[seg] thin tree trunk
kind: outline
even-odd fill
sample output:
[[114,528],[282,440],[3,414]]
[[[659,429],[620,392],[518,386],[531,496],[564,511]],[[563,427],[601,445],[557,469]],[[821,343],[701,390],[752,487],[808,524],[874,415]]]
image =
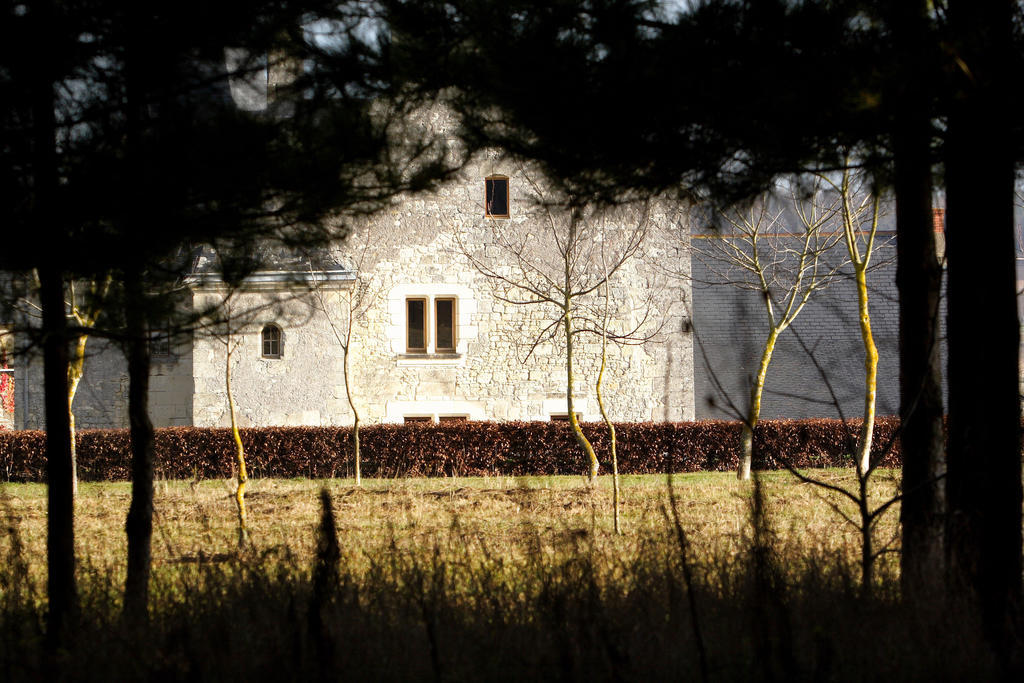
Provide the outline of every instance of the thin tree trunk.
[[761,409],[761,405],[767,370],[771,360],[776,342],[781,330],[777,327],[771,330],[763,348],[758,371],[751,388],[750,399],[747,416],[742,426],[740,444],[740,461],[737,473],[738,480],[748,480],[751,475],[753,448],[753,434],[758,422]]
[[1007,93],[1015,84],[1004,73],[1012,53],[1012,8],[1010,2],[979,3],[951,0],[950,20],[955,32],[953,48],[964,65],[956,101],[948,122],[946,168],[947,203],[949,440],[947,490],[950,511],[947,522],[947,547],[953,579],[973,593],[989,639],[1003,655],[1015,637],[1011,624],[1021,601],[1021,501],[1020,411],[1018,378],[1019,328],[1015,288],[1013,199],[1014,175]]
[[589,482],[593,485],[596,481],[599,469],[599,462],[592,445],[584,434],[575,413],[573,387],[574,383],[573,362],[573,336],[571,316],[569,312],[569,302],[567,301],[564,310],[564,316],[563,320],[564,326],[566,345],[567,397],[568,418],[577,442],[584,451],[588,459],[589,468],[588,475]]
[[229,405],[232,436],[234,441],[237,471],[237,482],[235,494],[238,522],[238,544],[241,549],[248,544],[248,535],[244,494],[247,482],[247,476],[244,449],[237,423],[236,409],[232,391],[231,374],[231,364],[232,350],[230,346],[232,342],[229,334],[227,342],[228,348],[225,366],[225,376],[227,395]]
[[154,429],[148,414],[148,400],[150,369],[150,352],[145,321],[145,298],[142,292],[142,282],[139,272],[128,272],[125,276],[127,330],[128,334],[129,408],[130,436],[132,455],[132,496],[126,523],[128,555],[124,605],[124,619],[131,624],[142,624],[148,619],[148,592],[151,567],[151,551],[154,487]]
[[[874,552],[871,522],[862,514],[862,523],[861,556],[862,578],[861,594],[864,599],[870,601],[874,596]],[[866,485],[861,492],[862,507],[866,507],[868,503]]]
[[870,469],[870,461],[876,405],[877,383],[877,371],[879,355],[873,338],[871,326],[866,275],[866,263],[855,266],[855,277],[858,295],[859,317],[860,326],[865,353],[865,388],[863,422],[860,432],[856,460],[858,477],[866,477]]
[[[615,427],[606,411],[601,390],[604,372],[606,368],[607,352],[607,331],[605,326],[602,330],[602,350],[601,363],[596,383],[596,396],[602,417],[609,431],[613,481],[613,508],[614,530],[616,534],[621,534],[620,511],[620,492],[617,462],[617,439]],[[607,327],[607,315],[604,322]]]
[[937,253],[932,210],[932,179],[930,94],[919,61],[926,52],[929,3],[922,0],[893,3],[892,25],[896,43],[903,50],[904,86],[898,96],[893,137],[897,240],[897,286],[899,293],[900,436],[903,459],[901,516],[902,528],[901,583],[905,597],[927,599],[938,591],[945,558],[942,551],[944,498],[940,482],[945,466],[945,448],[943,432],[943,403],[939,347],[939,318],[942,272]]
[[[352,436],[352,441],[354,465],[355,485],[361,487],[361,463],[360,440],[360,418],[350,387],[350,376],[349,353],[347,345],[343,350],[344,357],[343,364],[343,371],[346,389],[346,394],[348,402],[354,418]],[[351,329],[351,317],[349,323],[349,329]]]
[[88,337],[81,334],[76,341],[74,353],[69,364],[68,405],[71,445],[71,476],[72,494],[77,496],[78,487],[77,468],[77,439],[75,419],[73,408],[73,402],[80,382],[83,376],[86,344]]

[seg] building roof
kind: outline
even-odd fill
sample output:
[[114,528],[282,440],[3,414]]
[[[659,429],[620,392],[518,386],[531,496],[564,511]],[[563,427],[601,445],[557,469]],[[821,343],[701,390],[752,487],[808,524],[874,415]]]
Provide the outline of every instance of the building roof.
[[243,285],[264,285],[280,283],[341,282],[354,280],[356,275],[355,269],[345,264],[337,251],[327,248],[301,250],[280,246],[264,246],[239,258],[232,255],[228,269],[233,274],[225,278],[224,260],[219,252],[207,244],[193,251],[189,280],[201,285],[219,284],[228,281],[235,281]]

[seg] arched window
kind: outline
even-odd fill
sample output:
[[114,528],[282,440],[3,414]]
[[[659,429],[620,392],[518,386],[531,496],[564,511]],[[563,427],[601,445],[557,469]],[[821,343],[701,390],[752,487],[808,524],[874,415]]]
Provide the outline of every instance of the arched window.
[[263,329],[261,334],[262,348],[262,358],[281,358],[283,349],[282,336],[282,331],[280,327],[274,324],[268,324]]

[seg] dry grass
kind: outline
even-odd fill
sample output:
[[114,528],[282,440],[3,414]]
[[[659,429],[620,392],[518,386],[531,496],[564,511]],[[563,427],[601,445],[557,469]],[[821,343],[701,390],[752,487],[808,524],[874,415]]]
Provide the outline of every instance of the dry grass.
[[[408,550],[449,538],[453,525],[473,536],[490,553],[511,558],[536,544],[556,552],[595,535],[609,551],[630,554],[639,538],[668,537],[663,511],[669,497],[665,476],[623,476],[623,538],[612,535],[611,479],[603,476],[594,491],[579,477],[558,477],[368,480],[358,489],[348,480],[319,481],[267,479],[250,481],[247,497],[251,535],[255,552],[286,550],[306,562],[314,550],[322,486],[331,492],[342,549],[370,553],[393,544]],[[158,569],[201,558],[222,557],[235,552],[237,533],[231,480],[157,482],[155,503],[154,564]],[[749,526],[750,483],[739,483],[731,473],[697,473],[673,477],[678,512],[697,556],[728,556],[740,550]],[[782,548],[808,547],[853,561],[858,551],[858,532],[832,511],[828,502],[840,502],[835,495],[798,481],[783,471],[762,474],[772,522]],[[96,567],[119,574],[127,550],[123,527],[130,499],[130,486],[125,483],[82,483],[76,509],[76,541],[79,557]],[[45,552],[45,486],[5,484],[0,491],[0,511],[17,530],[35,575],[39,579]],[[877,542],[891,541],[897,533],[898,507],[887,513],[876,534]],[[898,484],[896,472],[881,471],[875,487],[879,501],[894,494]],[[818,477],[853,488],[854,476],[847,470],[817,470]]]
[[[730,473],[676,476],[676,509],[691,544],[684,554],[671,518],[665,477],[624,477],[625,536],[612,534],[610,482],[604,477],[595,491],[575,477],[371,481],[359,490],[346,481],[257,480],[250,489],[251,552],[237,553],[230,482],[158,482],[153,586],[149,628],[135,629],[118,618],[125,541],[122,529],[131,490],[126,484],[84,484],[76,517],[82,614],[57,656],[44,647],[43,569],[46,489],[32,485],[6,485],[0,495],[7,533],[0,532],[0,680],[215,680],[219,681],[306,680],[714,680],[719,681],[984,679],[1000,671],[965,613],[946,598],[919,612],[900,603],[890,555],[873,598],[864,599],[855,568],[858,535],[828,507],[837,500],[781,472],[764,475],[770,532],[752,535],[751,484],[737,482]],[[319,490],[329,487],[340,552],[315,551],[318,527],[331,529],[331,516],[320,514]],[[898,510],[892,510],[877,530],[880,542],[896,534]],[[876,487],[880,500],[896,491],[895,474],[882,472]],[[829,483],[853,485],[848,471],[818,471]]]

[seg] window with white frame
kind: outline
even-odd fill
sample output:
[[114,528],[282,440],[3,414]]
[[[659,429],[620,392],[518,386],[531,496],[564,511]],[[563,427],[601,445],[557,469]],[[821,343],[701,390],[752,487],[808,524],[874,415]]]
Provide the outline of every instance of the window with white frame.
[[412,354],[424,354],[431,350],[435,353],[456,353],[457,297],[443,296],[430,297],[411,296],[406,298],[406,352]]

